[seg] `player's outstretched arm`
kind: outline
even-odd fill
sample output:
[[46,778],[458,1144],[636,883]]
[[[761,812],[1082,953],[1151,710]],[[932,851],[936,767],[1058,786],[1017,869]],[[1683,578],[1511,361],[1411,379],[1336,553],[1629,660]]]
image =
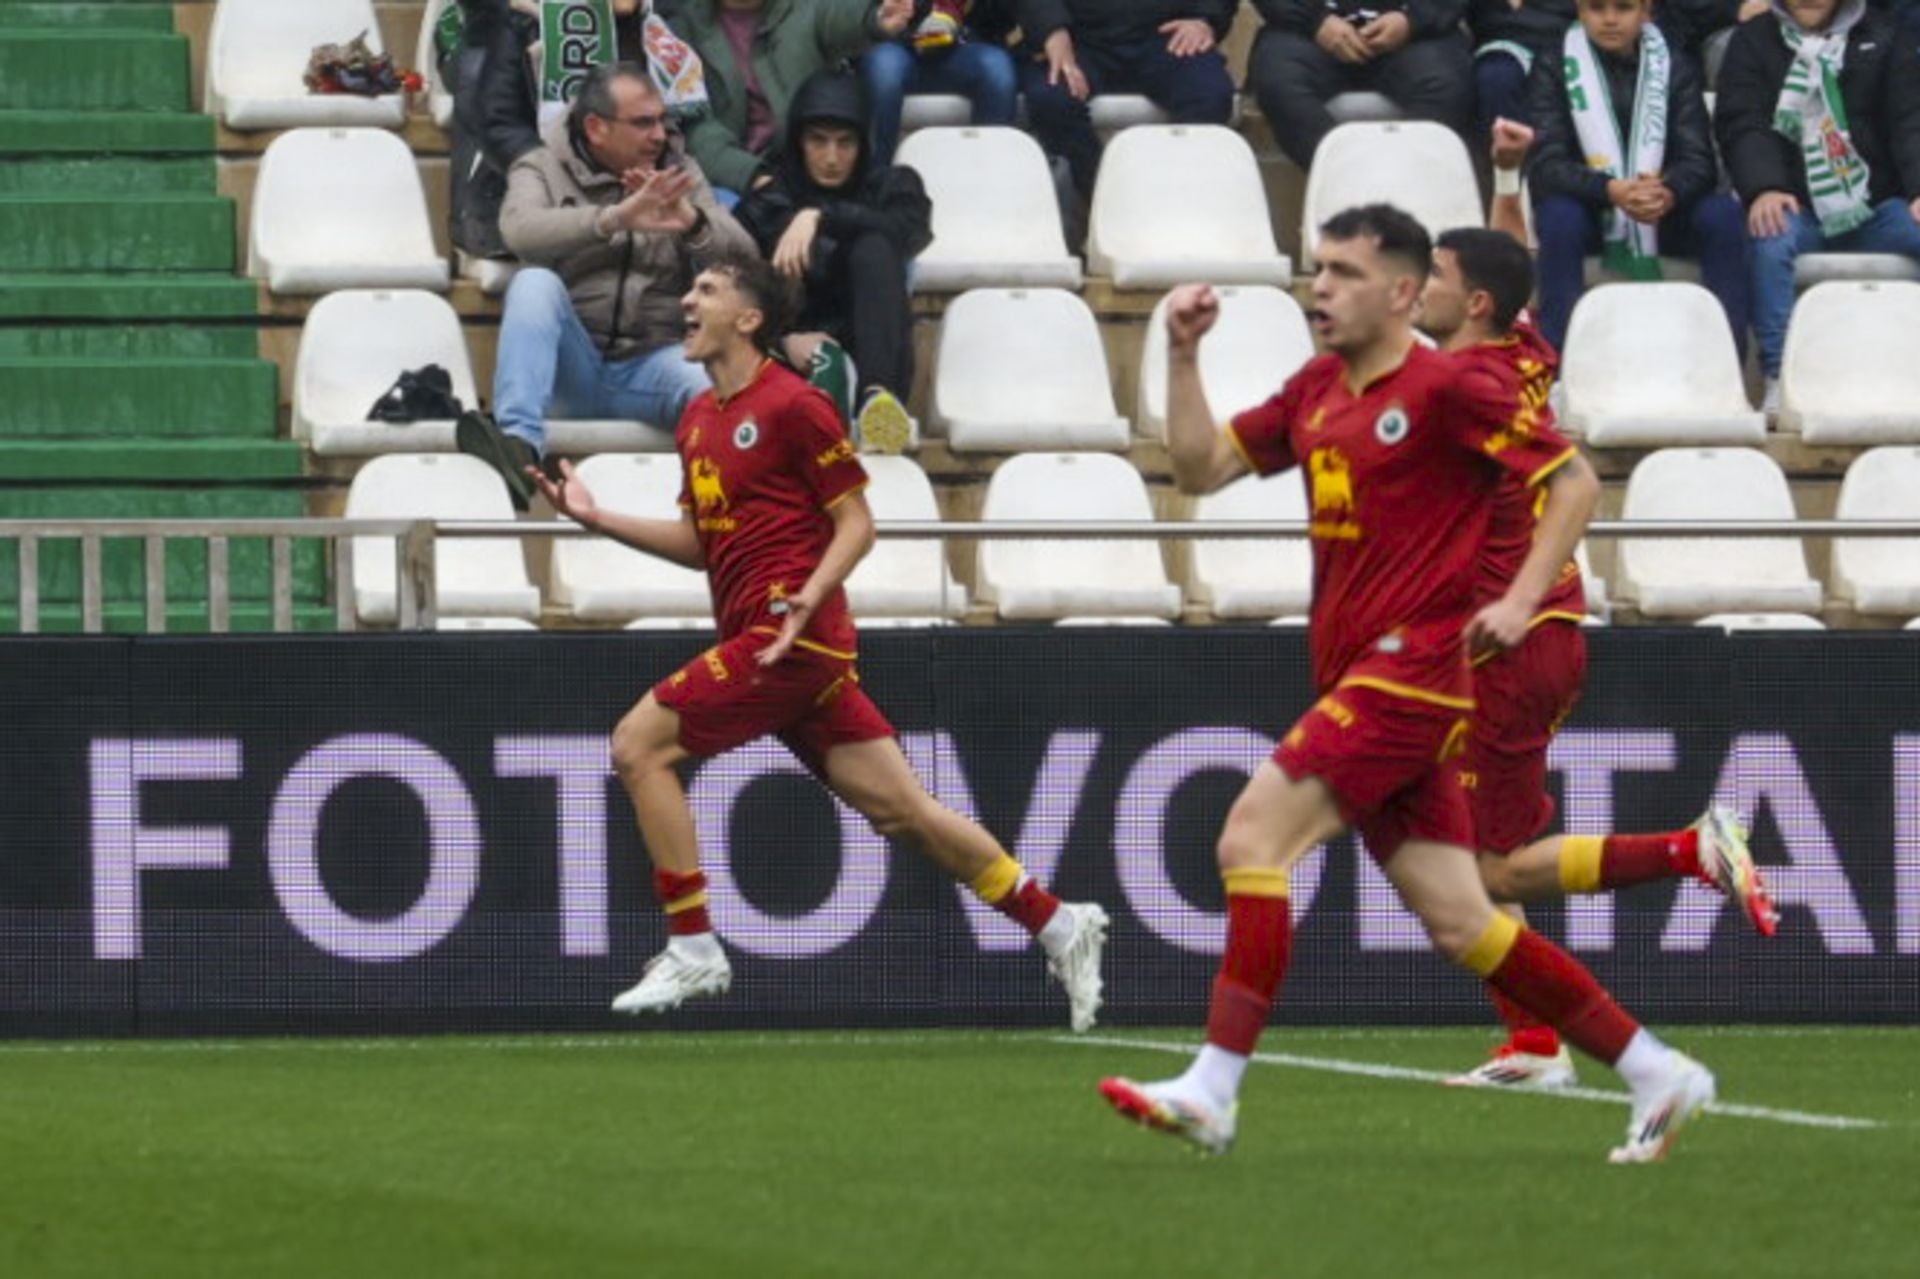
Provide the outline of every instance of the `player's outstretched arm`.
[[637,550],[698,570],[706,568],[704,556],[690,513],[683,513],[679,520],[648,519],[599,508],[588,486],[578,477],[570,461],[560,461],[561,478],[557,483],[536,467],[527,467],[527,472],[553,509],[580,525]]
[[1491,155],[1494,178],[1494,190],[1489,217],[1489,228],[1506,234],[1524,246],[1528,244],[1528,228],[1522,202],[1520,183],[1522,173],[1534,139],[1534,131],[1525,124],[1501,118],[1492,125]]
[[1510,648],[1522,642],[1540,603],[1574,552],[1596,509],[1602,486],[1585,457],[1575,452],[1540,481],[1547,492],[1531,550],[1504,597],[1480,612],[1470,624],[1467,637],[1471,645]]
[[1198,362],[1199,343],[1218,318],[1219,302],[1212,289],[1205,285],[1182,285],[1169,296],[1166,314],[1169,358],[1167,424],[1171,465],[1177,487],[1185,494],[1211,494],[1246,472],[1245,461],[1213,417],[1201,380]]
[[873,517],[863,492],[855,489],[827,509],[833,525],[832,537],[819,563],[801,590],[786,600],[786,611],[781,630],[775,641],[755,656],[763,668],[777,663],[803,633],[818,605],[841,587],[857,565],[872,549],[876,541]]

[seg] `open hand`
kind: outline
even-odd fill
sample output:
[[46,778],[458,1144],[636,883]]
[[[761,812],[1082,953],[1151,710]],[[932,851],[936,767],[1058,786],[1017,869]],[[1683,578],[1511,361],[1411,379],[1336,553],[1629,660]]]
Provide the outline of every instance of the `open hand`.
[[1215,47],[1215,37],[1211,25],[1203,19],[1193,18],[1181,18],[1162,23],[1157,29],[1160,33],[1168,37],[1166,49],[1174,56],[1184,58],[1206,53]]
[[794,279],[800,279],[806,272],[821,219],[821,210],[817,209],[803,209],[793,217],[776,245],[770,260],[772,265],[781,275]]
[[763,668],[771,667],[784,658],[804,632],[817,605],[803,592],[783,601],[786,609],[781,628],[774,641],[755,655],[756,663]]
[[881,0],[877,7],[876,26],[889,39],[897,38],[904,34],[912,20],[915,7],[914,0]]
[[633,232],[679,234],[691,229],[696,221],[696,214],[689,197],[695,183],[693,175],[684,169],[656,170],[636,174],[632,171],[622,177],[630,192],[614,209],[619,226]]
[[1048,82],[1050,86],[1064,84],[1070,94],[1075,100],[1084,101],[1091,95],[1090,83],[1077,63],[1071,35],[1064,27],[1047,36],[1043,49],[1048,66]]
[[562,460],[559,464],[561,479],[557,483],[538,467],[528,466],[525,470],[549,505],[557,512],[590,529],[596,528],[597,504],[589,488],[576,474],[570,461]]
[[1796,197],[1789,193],[1780,191],[1768,191],[1757,197],[1749,208],[1748,217],[1749,234],[1756,239],[1769,238],[1785,234],[1788,229],[1790,216],[1800,213],[1800,206]]

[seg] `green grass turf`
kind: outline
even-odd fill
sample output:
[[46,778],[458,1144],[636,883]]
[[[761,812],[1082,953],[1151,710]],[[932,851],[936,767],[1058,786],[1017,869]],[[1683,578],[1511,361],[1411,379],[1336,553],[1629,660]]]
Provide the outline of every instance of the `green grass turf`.
[[[1875,1275],[1915,1274],[1920,1206],[1916,1030],[1677,1030],[1671,1037],[1719,1070],[1724,1100],[1877,1119],[1875,1130],[1831,1131],[1723,1115],[1702,1119],[1661,1167],[1611,1168],[1603,1154],[1624,1128],[1626,1108],[1256,1065],[1248,1077],[1238,1149],[1213,1161],[1112,1118],[1093,1090],[1101,1073],[1163,1076],[1181,1059],[1148,1049],[1062,1043],[1038,1033],[687,1035],[656,1027],[608,1037],[0,1045],[0,1275],[1106,1276]],[[1271,1050],[1446,1071],[1474,1062],[1490,1040],[1484,1031],[1277,1031]]]

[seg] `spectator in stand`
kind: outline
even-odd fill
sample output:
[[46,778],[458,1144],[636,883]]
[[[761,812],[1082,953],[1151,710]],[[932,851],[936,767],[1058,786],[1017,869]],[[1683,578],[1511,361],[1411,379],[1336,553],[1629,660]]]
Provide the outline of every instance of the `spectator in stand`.
[[[486,57],[480,73],[474,109],[479,119],[487,160],[504,175],[520,157],[543,146],[540,118],[540,73],[534,62],[541,39],[540,0],[490,0],[497,14],[484,28],[489,32]],[[610,0],[617,36],[617,60],[645,66],[642,26],[645,15],[642,0]]]
[[1747,207],[1747,228],[1752,238],[1754,313],[1769,415],[1778,409],[1778,378],[1795,290],[1795,261],[1802,252],[1897,253],[1920,261],[1920,72],[1910,39],[1895,40],[1895,19],[1867,8],[1863,0],[1782,0],[1770,14],[1738,28],[1722,65],[1715,115],[1718,139],[1736,191]]
[[1067,160],[1080,203],[1091,201],[1102,149],[1087,107],[1094,93],[1145,94],[1177,122],[1226,124],[1232,117],[1234,87],[1218,42],[1225,37],[1237,7],[1237,0],[1015,0],[1028,60],[1021,71],[1030,123],[1047,153]]
[[1585,257],[1597,251],[1608,269],[1631,279],[1659,279],[1661,256],[1698,259],[1703,282],[1723,306],[1738,349],[1743,352],[1750,312],[1747,246],[1739,204],[1717,189],[1718,172],[1699,74],[1690,58],[1675,53],[1651,18],[1652,0],[1579,0],[1579,23],[1565,32],[1559,54],[1537,60],[1529,83],[1530,113],[1537,133],[1528,170],[1538,243],[1539,329],[1556,348],[1563,346],[1572,309],[1584,288]]
[[1369,90],[1382,93],[1412,118],[1440,122],[1465,136],[1474,119],[1474,81],[1470,46],[1461,26],[1468,0],[1254,0],[1266,25],[1255,44],[1249,73],[1251,85],[1281,148],[1303,170],[1307,170],[1321,141],[1336,124],[1327,104],[1343,92]]
[[666,14],[675,32],[690,44],[704,64],[709,109],[687,123],[687,146],[729,205],[749,190],[773,180],[768,150],[780,140],[789,103],[796,90],[809,76],[865,54],[876,44],[903,36],[916,20],[916,0],[686,0]]
[[1738,26],[1769,12],[1771,0],[1663,0],[1657,6],[1656,20],[1672,47],[1689,55],[1711,80],[1714,38],[1724,32],[1729,35]]
[[909,93],[964,95],[972,104],[972,123],[983,126],[1011,126],[1017,121],[1018,73],[1005,41],[1011,25],[1000,0],[934,0],[925,17],[904,38],[878,44],[861,59],[860,67],[871,112],[871,160],[878,165],[890,164],[900,136],[903,99]]
[[1491,138],[1495,119],[1504,119],[1520,124],[1528,124],[1527,79],[1537,58],[1558,56],[1564,31],[1576,20],[1576,0],[1472,0],[1469,21],[1475,43],[1473,63],[1477,121],[1480,137]]
[[738,208],[739,219],[780,274],[799,286],[803,299],[795,332],[787,338],[787,355],[797,367],[818,375],[823,348],[836,344],[850,351],[857,375],[856,439],[864,446],[882,452],[900,452],[909,442],[911,426],[902,401],[912,388],[913,356],[908,271],[910,261],[931,241],[931,206],[918,174],[910,167],[880,164],[868,156],[866,112],[859,82],[849,73],[823,72],[807,79],[789,105],[787,143],[770,170],[773,179],[748,195]]
[[680,349],[685,326],[681,303],[703,258],[751,250],[753,241],[717,203],[698,165],[689,158],[644,67],[620,62],[593,70],[567,116],[548,127],[543,146],[514,162],[500,227],[508,248],[527,265],[514,278],[505,298],[493,391],[494,420],[470,412],[457,423],[457,446],[491,464],[504,477],[517,504],[524,510],[533,488],[524,468],[545,454],[545,421],[556,407],[574,416],[637,419],[672,431],[690,399],[710,386],[706,373]]

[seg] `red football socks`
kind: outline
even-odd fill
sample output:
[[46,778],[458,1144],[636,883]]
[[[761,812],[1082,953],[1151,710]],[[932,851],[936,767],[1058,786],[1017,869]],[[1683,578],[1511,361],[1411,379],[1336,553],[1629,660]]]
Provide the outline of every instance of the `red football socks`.
[[1568,836],[1561,842],[1560,875],[1562,888],[1569,893],[1595,893],[1651,881],[1697,875],[1699,871],[1698,832],[1691,829],[1648,835]]
[[1552,1027],[1573,1046],[1610,1065],[1619,1057],[1640,1026],[1622,1010],[1583,965],[1562,949],[1504,915],[1499,915],[1461,960],[1482,974],[1490,985]]
[[1027,874],[1016,859],[1003,853],[986,869],[969,882],[970,889],[985,903],[1017,923],[1032,936],[1038,936],[1060,907],[1060,900]]
[[1511,999],[1490,983],[1484,987],[1508,1033],[1508,1045],[1516,1051],[1546,1057],[1557,1056],[1561,1046],[1558,1033]]
[[1226,871],[1228,927],[1227,942],[1221,967],[1213,985],[1207,1032],[1207,1042],[1242,1056],[1251,1054],[1265,1025],[1290,956],[1291,918],[1286,871],[1274,869],[1246,869]]
[[655,894],[667,914],[670,935],[681,936],[712,932],[712,926],[708,910],[707,879],[703,872],[680,873],[657,869],[654,873]]

